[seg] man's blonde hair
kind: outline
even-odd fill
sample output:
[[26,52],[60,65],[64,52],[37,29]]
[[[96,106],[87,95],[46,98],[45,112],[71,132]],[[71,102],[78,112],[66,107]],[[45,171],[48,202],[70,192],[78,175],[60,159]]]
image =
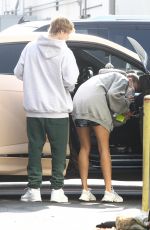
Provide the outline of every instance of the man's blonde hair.
[[55,19],[51,22],[49,30],[49,34],[51,34],[55,35],[61,32],[68,33],[68,34],[72,32],[73,30],[74,32],[74,24],[68,19],[64,17],[59,17]]

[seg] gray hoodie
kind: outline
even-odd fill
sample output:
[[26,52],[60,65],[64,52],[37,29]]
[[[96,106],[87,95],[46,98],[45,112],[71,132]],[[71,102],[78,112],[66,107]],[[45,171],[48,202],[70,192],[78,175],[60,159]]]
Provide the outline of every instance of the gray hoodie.
[[112,113],[116,113],[121,114],[129,111],[130,100],[126,97],[126,93],[128,86],[128,79],[122,74],[115,72],[109,72],[111,73],[100,74],[93,77],[88,80],[79,87],[73,99],[73,105],[74,107],[72,115],[74,120],[77,119],[85,119],[90,120],[96,122],[104,127],[110,132],[113,128]]
[[69,92],[73,90],[78,77],[79,73],[75,58],[72,52],[67,46],[65,41],[61,40],[51,39],[47,37],[42,35],[35,41],[29,42],[22,52],[19,60],[14,70],[14,74],[16,75],[18,79],[23,80],[24,96],[24,106],[27,116],[34,117],[56,117],[67,117],[73,108],[72,100]]

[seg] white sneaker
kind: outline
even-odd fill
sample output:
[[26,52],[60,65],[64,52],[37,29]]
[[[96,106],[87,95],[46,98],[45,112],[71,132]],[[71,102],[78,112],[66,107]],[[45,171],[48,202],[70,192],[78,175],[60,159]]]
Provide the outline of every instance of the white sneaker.
[[84,190],[83,188],[81,196],[80,195],[79,200],[86,201],[96,201],[96,197],[89,191],[91,190]]
[[102,198],[102,202],[114,202],[119,203],[123,202],[123,198],[117,194],[113,189],[111,192],[105,191],[104,197]]
[[59,190],[52,189],[51,196],[51,197],[50,201],[54,202],[63,203],[67,203],[68,202],[68,198],[64,193],[63,189],[57,189]]
[[40,188],[36,189],[32,188],[27,188],[27,190],[25,194],[21,196],[21,201],[28,202],[29,201],[34,202],[38,201],[42,201],[40,192]]

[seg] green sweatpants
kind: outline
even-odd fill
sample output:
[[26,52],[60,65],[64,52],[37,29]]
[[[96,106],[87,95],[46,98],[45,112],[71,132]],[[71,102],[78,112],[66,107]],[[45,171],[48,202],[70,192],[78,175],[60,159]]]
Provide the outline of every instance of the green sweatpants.
[[63,187],[64,183],[64,178],[63,174],[65,166],[66,152],[67,143],[68,139],[69,121],[69,118],[37,118],[27,117],[27,132],[29,144],[28,145],[28,152],[29,154],[27,172],[28,170],[28,187],[33,188],[39,188],[42,182],[42,173],[41,156],[43,147],[45,143],[47,136],[51,145],[52,159],[52,175],[50,180],[52,189],[59,189]]

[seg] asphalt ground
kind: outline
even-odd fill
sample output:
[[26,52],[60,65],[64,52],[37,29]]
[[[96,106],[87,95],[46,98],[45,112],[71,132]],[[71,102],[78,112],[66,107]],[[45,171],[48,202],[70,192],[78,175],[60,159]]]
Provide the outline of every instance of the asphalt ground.
[[50,202],[50,193],[49,182],[44,182],[42,186],[41,192],[43,201],[34,203],[30,202],[20,202],[20,195],[23,194],[26,183],[0,183],[0,229],[22,230],[31,229],[43,229],[45,228],[53,230],[95,230],[97,225],[103,222],[108,221],[115,221],[116,217],[118,216],[127,214],[132,216],[137,215],[143,214],[141,209],[142,203],[142,182],[122,182],[114,181],[113,184],[114,188],[119,194],[123,195],[124,201],[123,203],[102,203],[101,199],[103,195],[104,187],[103,181],[97,180],[88,180],[93,193],[96,195],[97,200],[94,202],[80,202],[78,199],[81,192],[81,186],[79,180],[66,180],[64,189],[66,194],[67,194],[69,199],[69,203],[63,204],[54,203]]
[[17,199],[0,199],[0,229],[22,230],[31,229],[39,229],[66,230],[95,230],[97,225],[103,222],[108,221],[115,221],[116,217],[122,215],[127,214],[132,216],[135,215],[140,215],[141,211],[141,201],[140,197],[133,198],[125,197],[124,203],[120,204],[103,204],[98,198],[96,202],[79,202],[76,198],[69,195],[69,203],[63,204],[53,203],[49,201],[49,199],[44,198],[43,202],[38,202],[34,203],[28,202],[21,202]]

